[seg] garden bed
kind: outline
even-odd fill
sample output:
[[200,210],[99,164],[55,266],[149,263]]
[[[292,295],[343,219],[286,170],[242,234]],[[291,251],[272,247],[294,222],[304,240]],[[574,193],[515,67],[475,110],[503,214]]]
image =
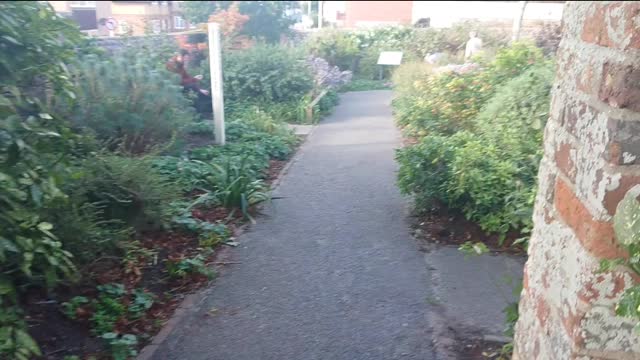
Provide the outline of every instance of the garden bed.
[[[115,330],[120,333],[134,334],[139,338],[136,348],[141,349],[162,327],[170,318],[185,296],[209,284],[213,280],[200,273],[194,273],[182,278],[172,278],[167,271],[166,262],[184,258],[191,258],[203,253],[197,234],[181,231],[154,231],[138,234],[142,254],[145,250],[155,254],[149,257],[141,256],[130,263],[123,263],[121,258],[106,257],[95,261],[83,270],[83,282],[69,286],[59,286],[54,293],[47,294],[43,291],[35,291],[25,294],[24,310],[29,331],[40,346],[43,360],[62,360],[69,356],[79,356],[83,359],[92,356],[96,359],[111,359],[111,355],[106,351],[103,340],[92,335],[91,319],[93,312],[89,305],[75,308],[75,321],[62,312],[63,304],[78,296],[89,298],[95,298],[99,296],[96,285],[111,284],[123,284],[125,289],[142,289],[153,297],[153,305],[139,319],[127,320],[125,316],[118,319]],[[244,222],[241,212],[232,215],[228,209],[221,207],[213,208],[197,208],[192,211],[193,218],[210,223],[225,223],[232,233],[228,240],[233,245],[234,237]],[[220,244],[208,252],[203,263],[217,274],[228,263],[224,261],[224,252],[220,247],[228,245]],[[276,180],[295,153],[296,146],[288,160],[271,160],[269,168],[265,172],[265,180],[269,184]],[[250,213],[255,216],[258,209],[252,208]]]
[[497,233],[488,233],[482,230],[478,224],[466,219],[463,215],[456,211],[443,206],[441,207],[435,207],[424,214],[416,215],[413,219],[414,236],[421,241],[421,249],[428,250],[430,246],[437,245],[451,245],[460,246],[468,242],[480,242],[485,244],[491,252],[496,252],[523,255],[526,251],[520,246],[514,246],[513,243],[524,235],[516,231],[510,231],[501,242],[500,237]]

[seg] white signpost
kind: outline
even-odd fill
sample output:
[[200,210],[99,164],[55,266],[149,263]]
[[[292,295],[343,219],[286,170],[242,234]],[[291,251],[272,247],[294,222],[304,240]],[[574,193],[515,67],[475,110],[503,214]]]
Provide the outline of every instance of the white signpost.
[[403,56],[403,52],[397,51],[384,51],[380,53],[377,63],[380,67],[379,68],[379,79],[382,80],[383,76],[383,66],[400,65],[402,61]]
[[225,127],[224,112],[223,89],[221,50],[220,27],[219,23],[208,23],[209,55],[211,86],[211,92],[213,112],[215,143],[221,145],[225,145]]
[[380,53],[377,63],[379,65],[400,65],[402,60],[403,54],[403,52],[397,51],[384,51]]

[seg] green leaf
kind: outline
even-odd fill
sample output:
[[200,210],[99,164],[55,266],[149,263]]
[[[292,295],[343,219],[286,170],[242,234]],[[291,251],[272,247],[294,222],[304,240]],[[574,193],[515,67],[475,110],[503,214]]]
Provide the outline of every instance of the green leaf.
[[42,206],[42,203],[43,193],[39,185],[34,184],[30,186],[30,188],[31,198],[38,207]]
[[633,245],[640,245],[640,202],[637,201],[638,194],[633,191],[629,191],[617,206],[616,213],[613,218],[613,225],[617,240],[621,244],[626,247]]
[[8,41],[16,45],[21,45],[23,44],[16,39],[8,35],[4,35],[1,37]]
[[8,295],[12,297],[16,294],[15,288],[12,282],[7,278],[3,276],[4,277],[0,277],[0,295],[6,296]]
[[53,229],[53,225],[50,223],[46,222],[42,222],[37,225],[38,229],[42,231],[49,231]]
[[39,348],[37,344],[31,336],[26,332],[22,330],[16,329],[16,338],[19,344],[27,349],[33,354],[37,356],[41,356],[42,355]]
[[616,306],[615,311],[617,315],[625,317],[638,318],[640,317],[640,285],[635,285],[625,291],[621,297],[619,302]]

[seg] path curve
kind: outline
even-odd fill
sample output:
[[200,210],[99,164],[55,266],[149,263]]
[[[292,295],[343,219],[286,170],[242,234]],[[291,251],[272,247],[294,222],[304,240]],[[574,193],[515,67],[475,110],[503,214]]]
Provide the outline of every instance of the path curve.
[[389,91],[369,91],[344,94],[333,115],[320,124],[302,147],[299,156],[274,194],[278,198],[268,205],[255,226],[241,237],[239,247],[233,251],[233,261],[239,262],[221,275],[196,309],[186,316],[154,354],[153,359],[263,360],[348,360],[433,359],[427,302],[430,296],[430,279],[423,256],[409,232],[406,201],[400,195],[395,184],[394,148],[398,148],[400,137],[393,124],[390,103],[393,94]]

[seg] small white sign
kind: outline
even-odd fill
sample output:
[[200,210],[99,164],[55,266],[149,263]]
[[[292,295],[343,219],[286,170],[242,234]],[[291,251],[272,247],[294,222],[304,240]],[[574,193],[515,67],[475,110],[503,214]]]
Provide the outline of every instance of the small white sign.
[[400,65],[402,60],[403,54],[403,52],[397,51],[385,51],[380,53],[377,63],[379,65]]

